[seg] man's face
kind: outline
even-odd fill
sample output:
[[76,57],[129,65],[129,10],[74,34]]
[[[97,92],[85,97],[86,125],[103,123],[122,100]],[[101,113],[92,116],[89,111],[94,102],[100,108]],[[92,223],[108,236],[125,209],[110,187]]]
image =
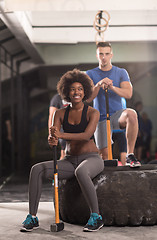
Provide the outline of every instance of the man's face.
[[96,53],[97,53],[96,55],[99,62],[99,66],[102,68],[103,68],[110,65],[111,64],[111,60],[113,55],[112,51],[110,47],[98,47]]

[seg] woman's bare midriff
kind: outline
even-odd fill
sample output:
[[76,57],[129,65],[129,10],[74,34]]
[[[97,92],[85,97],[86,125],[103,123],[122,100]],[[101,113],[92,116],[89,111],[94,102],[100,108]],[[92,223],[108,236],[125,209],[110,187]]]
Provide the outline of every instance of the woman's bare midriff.
[[66,144],[66,154],[69,155],[77,156],[78,155],[87,153],[98,152],[98,150],[92,138],[90,141],[67,141]]

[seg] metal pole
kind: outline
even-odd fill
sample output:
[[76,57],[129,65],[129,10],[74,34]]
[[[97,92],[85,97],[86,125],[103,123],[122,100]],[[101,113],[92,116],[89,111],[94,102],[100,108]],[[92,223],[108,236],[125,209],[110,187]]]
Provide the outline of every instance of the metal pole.
[[18,62],[16,63],[17,71],[17,170],[20,171],[21,171],[22,167],[22,145],[23,147],[22,140],[23,142],[22,135],[22,121],[23,123],[22,118],[23,114],[21,113],[23,112],[22,107],[22,81],[19,71],[20,73],[20,62]]
[[24,118],[23,111],[24,113],[23,106],[23,93],[22,78],[20,74],[20,69],[21,63],[30,59],[31,58],[27,57],[16,62],[17,76],[17,149],[17,168],[18,172],[21,172],[23,169],[23,161],[24,145],[24,141],[23,137],[24,135],[23,126]]
[[15,113],[14,109],[15,103],[14,85],[14,79],[13,64],[13,57],[10,57],[11,63],[11,80],[10,78],[11,82],[11,129],[12,133],[10,134],[12,134],[11,149],[11,169],[13,173],[15,170],[15,120],[14,122]]

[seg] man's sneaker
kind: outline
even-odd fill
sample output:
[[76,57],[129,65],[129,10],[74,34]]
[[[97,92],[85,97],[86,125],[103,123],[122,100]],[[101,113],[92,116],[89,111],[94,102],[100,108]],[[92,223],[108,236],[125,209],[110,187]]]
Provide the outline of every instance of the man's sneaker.
[[137,160],[133,154],[131,154],[127,156],[126,159],[126,166],[135,167],[140,167],[141,165],[141,163]]
[[31,214],[28,214],[25,221],[21,224],[23,224],[23,227],[19,230],[22,232],[29,232],[33,230],[33,229],[37,229],[39,226],[39,222],[37,217],[33,218]]
[[88,223],[84,226],[83,231],[85,232],[89,232],[96,231],[103,227],[104,224],[103,223],[101,215],[99,215],[96,213],[92,213],[89,220],[88,219]]

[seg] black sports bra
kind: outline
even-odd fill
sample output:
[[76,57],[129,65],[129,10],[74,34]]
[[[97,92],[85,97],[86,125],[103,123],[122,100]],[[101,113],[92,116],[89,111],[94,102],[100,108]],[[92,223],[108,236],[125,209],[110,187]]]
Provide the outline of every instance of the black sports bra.
[[[64,132],[69,133],[79,133],[84,132],[88,124],[87,117],[87,115],[88,105],[84,105],[84,107],[82,113],[81,120],[79,124],[70,124],[68,121],[69,112],[70,108],[70,106],[69,104],[65,111],[63,122],[63,128]],[[92,139],[95,137],[93,136],[90,138]]]

